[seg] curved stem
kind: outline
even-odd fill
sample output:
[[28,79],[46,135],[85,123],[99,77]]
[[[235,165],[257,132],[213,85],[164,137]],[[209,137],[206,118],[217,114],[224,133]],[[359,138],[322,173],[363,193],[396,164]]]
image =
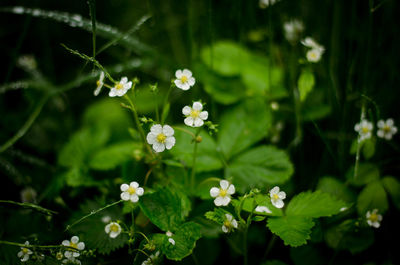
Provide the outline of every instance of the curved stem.
[[75,248],[69,246],[59,245],[26,245],[21,243],[6,241],[0,240],[0,244],[10,245],[15,246],[17,246],[29,249],[39,248],[42,249],[52,249],[61,248],[65,249],[76,250]]
[[196,135],[190,131],[186,129],[180,127],[172,126],[174,129],[184,132],[189,135],[192,136],[193,139],[197,138],[196,137]]
[[143,185],[144,187],[147,183],[149,176],[151,173],[153,169],[153,167],[149,169],[145,176],[144,183]]

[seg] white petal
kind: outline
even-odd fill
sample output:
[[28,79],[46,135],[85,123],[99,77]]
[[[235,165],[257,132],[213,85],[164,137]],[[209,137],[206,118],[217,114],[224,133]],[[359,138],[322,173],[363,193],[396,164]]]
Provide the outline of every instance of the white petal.
[[195,78],[194,77],[190,77],[187,82],[190,86],[193,86],[195,83]]
[[355,131],[359,132],[360,130],[360,124],[356,124],[354,128]]
[[224,233],[228,233],[229,229],[224,225],[222,226],[222,230]]
[[112,231],[109,236],[112,238],[116,238],[120,233],[120,231],[114,232],[116,231]]
[[220,189],[216,187],[214,187],[210,189],[210,196],[214,198],[218,196],[220,191]]
[[392,134],[389,133],[385,135],[385,139],[387,140],[391,140],[392,138]]
[[275,186],[274,188],[270,190],[270,195],[277,194],[280,190],[278,186]]
[[394,124],[394,120],[392,119],[387,119],[386,124],[390,127],[392,127]]
[[264,206],[258,206],[255,208],[255,212],[264,213],[272,213],[270,209],[268,207]]
[[72,256],[75,257],[81,256],[80,255],[80,253],[78,252],[72,252]]
[[220,205],[226,206],[230,203],[231,199],[229,196],[224,196],[226,197],[222,197],[222,204]]
[[231,195],[235,193],[235,188],[233,184],[229,185],[229,188],[227,189],[227,193]]
[[279,198],[281,199],[285,199],[286,197],[286,193],[282,191],[278,193]]
[[188,77],[188,78],[192,76],[192,72],[190,70],[186,69],[184,69],[182,73],[183,73],[184,76]]
[[157,142],[153,144],[153,150],[156,152],[163,152],[165,149],[165,145],[163,143],[159,143]]
[[166,136],[170,136],[174,135],[174,130],[171,126],[167,125],[164,125],[162,130],[164,135]]
[[75,244],[79,242],[79,237],[78,236],[74,236],[71,238],[71,242]]
[[201,127],[204,123],[204,121],[203,120],[199,118],[195,118],[194,121],[194,127]]
[[120,81],[120,83],[125,84],[128,82],[128,78],[126,77],[122,77]]
[[22,250],[18,252],[17,255],[19,258],[24,255],[23,251]]
[[194,102],[193,105],[193,107],[192,107],[194,110],[201,111],[203,107],[201,103],[199,102]]
[[176,86],[176,87],[181,88],[182,84],[182,83],[180,79],[176,79],[174,82]]
[[165,146],[167,150],[168,148],[168,150],[172,148],[175,144],[175,137],[171,136],[169,138],[168,136],[165,142]]
[[220,183],[221,188],[225,190],[228,189],[229,183],[227,180],[221,180]]
[[152,126],[150,130],[153,134],[157,135],[161,133],[162,133],[162,126],[160,124],[156,124]]
[[85,246],[84,242],[80,242],[77,244],[78,250],[82,250],[86,247]]
[[229,214],[225,214],[226,219],[229,221],[231,221],[233,218],[233,216]]
[[121,199],[126,201],[130,199],[130,194],[128,192],[124,192],[122,193],[121,194]]
[[177,70],[175,73],[176,78],[179,79],[181,78],[183,73],[182,74],[182,70]]
[[117,94],[116,93],[116,89],[114,88],[112,88],[109,93],[110,98],[111,97],[115,97]]
[[377,136],[381,138],[382,138],[386,135],[385,134],[383,130],[378,130],[377,132]]
[[124,87],[126,90],[127,92],[132,86],[132,81],[129,82],[124,85]]
[[68,251],[65,251],[64,256],[67,258],[71,258],[72,256],[72,252]]
[[285,203],[281,200],[277,200],[275,201],[271,200],[271,202],[273,205],[274,206],[277,208],[283,208],[284,204]]
[[105,226],[105,231],[107,234],[110,233],[110,229],[111,223]]
[[190,85],[187,83],[182,83],[180,87],[178,88],[181,88],[182,90],[186,90],[185,91],[190,89]]
[[380,227],[380,223],[378,222],[372,222],[372,226],[376,228],[379,228]]
[[157,135],[153,134],[155,133],[149,132],[147,135],[146,139],[149,144],[153,144],[157,142]]
[[130,187],[132,187],[136,189],[138,186],[139,188],[139,184],[136,182],[134,181],[130,183]]
[[379,120],[377,124],[377,125],[379,128],[383,128],[385,126],[385,122],[383,120]]
[[168,241],[173,245],[175,245],[175,240],[171,238],[169,238]]
[[144,189],[140,187],[139,186],[136,190],[136,194],[139,196],[142,196],[144,193]]
[[214,201],[214,204],[217,206],[221,206],[223,204],[223,200],[222,197],[219,196],[217,197],[216,198]]
[[123,192],[126,191],[129,187],[129,185],[127,184],[122,184],[120,188],[122,192],[123,190]]
[[25,262],[29,259],[29,255],[25,254],[21,260],[21,262]]
[[191,127],[193,126],[194,120],[193,118],[189,116],[190,117],[188,117],[184,119],[184,123],[188,126],[192,126]]
[[232,226],[235,228],[239,227],[238,226],[238,224],[236,220],[234,218],[231,222]]
[[139,198],[136,194],[134,194],[130,196],[130,200],[135,203],[136,202],[140,199]]
[[190,115],[191,113],[191,107],[187,106],[185,106],[182,110],[182,114],[186,116]]
[[203,120],[207,120],[208,118],[208,112],[206,111],[202,111],[201,113],[200,111],[199,117]]
[[62,245],[66,246],[70,246],[70,241],[68,240],[64,240],[63,242],[62,240]]

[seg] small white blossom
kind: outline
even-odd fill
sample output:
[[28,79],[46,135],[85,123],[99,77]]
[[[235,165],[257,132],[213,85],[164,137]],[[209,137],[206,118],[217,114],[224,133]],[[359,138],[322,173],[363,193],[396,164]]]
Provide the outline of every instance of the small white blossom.
[[166,149],[171,149],[175,144],[175,142],[174,131],[172,127],[168,125],[161,126],[160,124],[156,124],[151,127],[150,131],[147,135],[147,142],[152,145],[153,148],[155,152],[162,152]]
[[111,221],[111,217],[107,215],[105,217],[104,215],[101,219],[102,222],[105,223],[109,223]]
[[121,191],[122,191],[121,195],[121,199],[125,201],[137,202],[139,200],[139,196],[142,196],[144,192],[144,189],[140,187],[138,183],[134,181],[129,184],[122,184],[120,187]]
[[356,124],[354,128],[356,132],[360,133],[359,134],[359,140],[360,142],[371,137],[373,128],[373,124],[367,120],[363,119],[360,123]]
[[270,194],[271,202],[276,208],[283,208],[284,204],[283,199],[287,198],[286,197],[286,193],[280,190],[278,186],[275,186],[274,188],[270,190]]
[[264,9],[275,4],[275,3],[281,1],[279,0],[260,0],[259,3],[259,7],[263,9]]
[[128,78],[126,77],[122,77],[120,81],[121,82],[116,83],[114,87],[112,87],[109,93],[109,96],[112,97],[118,96],[120,97],[126,94],[126,93],[132,86],[132,81],[129,81],[128,83]]
[[224,233],[228,233],[229,232],[233,229],[235,228],[236,229],[238,228],[238,224],[236,220],[234,219],[232,215],[228,214],[225,214],[226,219],[225,220],[222,226],[222,230]]
[[194,102],[192,107],[188,106],[185,106],[182,110],[183,115],[187,116],[186,117],[184,121],[184,122],[187,126],[194,127],[200,127],[204,124],[204,120],[207,120],[208,116],[208,112],[206,111],[202,111],[203,107],[203,105],[199,102]]
[[322,45],[318,44],[315,40],[310,37],[308,37],[301,41],[302,44],[311,49],[307,52],[306,56],[308,61],[311,62],[315,63],[320,61],[321,58],[323,53],[324,53],[325,49]]
[[283,26],[284,30],[284,35],[287,40],[291,43],[293,44],[297,42],[300,36],[304,29],[304,26],[302,22],[296,19],[294,20],[292,20],[285,22]]
[[160,253],[158,250],[155,254],[151,254],[148,258],[148,259],[142,262],[142,265],[150,265],[155,264],[154,260],[155,262],[158,258],[160,254]]
[[119,224],[115,222],[112,222],[105,226],[105,231],[110,237],[111,238],[115,238],[120,234],[122,230],[120,225]]
[[[85,244],[83,242],[79,242],[79,237],[77,236],[73,236],[70,241],[68,240],[64,240],[62,243],[63,246],[66,246],[71,247],[68,249],[64,252],[64,255],[67,259],[79,257],[80,255],[79,251],[81,251],[85,248]],[[76,249],[77,250],[73,250],[71,249],[70,248]]]
[[255,208],[255,212],[260,213],[269,213],[269,214],[273,212],[267,207],[265,206],[258,206]]
[[80,265],[82,264],[81,261],[74,257],[70,257],[70,258],[65,259],[61,262],[64,264],[71,264]]
[[175,245],[175,240],[172,238],[173,234],[172,232],[168,231],[166,233],[167,237],[169,237],[168,240],[172,245]]
[[373,209],[375,210],[369,211],[366,213],[366,217],[368,225],[374,227],[374,228],[378,228],[380,227],[380,223],[382,220],[382,215],[378,214],[378,209]]
[[96,83],[97,87],[96,85],[96,90],[94,92],[94,96],[96,96],[100,93],[102,86],[103,88],[104,83],[104,79],[105,75],[103,71],[102,73],[101,71],[100,76]]
[[196,78],[192,77],[192,73],[190,70],[186,69],[182,70],[177,70],[175,73],[176,78],[174,82],[177,87],[183,90],[189,90],[191,86],[193,86],[195,83],[195,79]]
[[31,187],[26,187],[26,188],[22,190],[20,194],[21,196],[21,201],[25,203],[26,202],[31,203],[35,203],[36,201],[37,196],[37,192]]
[[214,203],[217,206],[226,206],[230,203],[231,199],[231,194],[232,196],[235,192],[235,188],[233,184],[228,184],[230,183],[226,180],[221,180],[220,183],[220,188],[216,187],[214,187],[210,189],[210,193],[211,197],[215,198]]
[[[30,250],[31,249],[25,247],[21,247],[21,249],[17,254],[18,258],[20,258],[21,262],[25,262],[29,260],[30,255],[34,253]],[[29,246],[29,241],[26,241],[24,244],[24,245]]]
[[35,57],[32,55],[23,55],[19,57],[17,61],[17,65],[23,69],[27,71],[32,71],[36,69],[37,67],[37,63]]
[[393,119],[387,119],[386,121],[382,120],[379,120],[377,124],[378,128],[379,128],[377,134],[378,137],[383,138],[387,140],[391,140],[393,136],[393,135],[397,133],[397,128],[394,124],[394,123]]

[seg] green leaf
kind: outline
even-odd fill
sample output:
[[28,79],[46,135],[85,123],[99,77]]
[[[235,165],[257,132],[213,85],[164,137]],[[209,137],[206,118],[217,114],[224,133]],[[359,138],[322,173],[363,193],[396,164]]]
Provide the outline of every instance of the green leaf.
[[201,237],[200,229],[199,225],[193,222],[188,222],[179,226],[176,230],[172,231],[173,235],[172,237],[175,241],[175,245],[172,245],[168,240],[168,238],[165,234],[161,249],[168,259],[179,261],[191,254],[196,245],[196,241]]
[[361,192],[358,197],[357,202],[357,210],[360,215],[364,216],[366,212],[370,210],[377,209],[383,214],[388,208],[388,202],[386,192],[383,186],[381,181],[376,181],[367,185]]
[[[198,143],[198,146],[196,162],[196,171],[199,172],[210,171],[222,168],[222,163],[220,159],[218,154],[217,149],[215,142],[211,136],[204,131],[201,131],[199,135],[202,137],[202,142]],[[173,147],[170,152],[175,158],[179,160],[188,167],[192,167],[193,161],[194,144],[192,140],[193,138],[188,134],[179,130],[175,130],[176,145]],[[196,131],[193,129],[187,129],[194,133]]]
[[285,152],[273,146],[259,146],[248,151],[240,155],[230,163],[227,169],[227,175],[232,176],[234,185],[242,192],[251,188],[257,187],[258,188],[262,188],[266,185],[275,184],[281,184],[287,181],[293,173],[293,166]]
[[139,199],[139,204],[144,214],[149,218],[151,222],[164,231],[174,231],[179,225],[183,220],[181,212],[181,201],[179,197],[174,194],[167,188],[162,188],[153,193],[146,194]]
[[[253,211],[253,201],[256,200],[256,206],[265,206],[272,212],[270,213],[253,213],[257,215],[276,216],[282,216],[283,214],[282,209],[276,208],[276,207],[272,205],[270,197],[267,195],[262,194],[258,194],[253,197],[249,198],[246,198],[243,203],[242,210],[249,212]],[[239,205],[240,201],[238,200],[232,200],[232,204],[236,207]]]
[[75,187],[85,186],[87,187],[99,185],[98,184],[95,180],[94,182],[93,178],[88,174],[87,170],[77,167],[73,167],[68,170],[68,171],[64,173],[64,178],[68,186]]
[[279,236],[283,240],[285,245],[289,245],[295,247],[303,245],[307,243],[307,241],[310,237],[311,229],[314,225],[312,218],[310,218],[299,216],[285,216],[283,217],[272,217],[268,218],[267,225],[271,232]]
[[322,177],[319,181],[316,189],[326,193],[328,193],[334,197],[339,200],[342,200],[348,203],[350,203],[354,202],[356,196],[354,192],[353,192],[343,183],[337,179],[333,177]]
[[286,214],[289,216],[302,216],[306,217],[315,218],[333,215],[339,213],[341,208],[345,207],[346,205],[343,201],[336,199],[327,193],[319,191],[312,192],[308,191],[309,192],[303,192],[297,195],[290,201],[286,210]]
[[287,264],[279,260],[271,260],[267,261],[264,263],[262,264],[265,265],[287,265]]
[[219,123],[221,124],[218,141],[218,145],[224,153],[227,160],[244,150],[253,144],[259,141],[266,136],[271,124],[271,114],[269,109],[261,98],[257,98],[253,99],[250,99],[232,109],[226,110]]
[[382,179],[382,183],[384,187],[387,192],[391,197],[392,201],[394,205],[397,209],[400,209],[400,182],[396,179],[393,177],[387,176]]
[[229,214],[233,216],[235,216],[231,214],[231,213],[221,208],[214,208],[214,210],[213,211],[209,211],[205,213],[205,216],[206,218],[215,222],[222,225],[226,219],[226,218],[225,214]]
[[306,69],[301,72],[301,73],[298,80],[298,87],[300,96],[300,100],[303,101],[305,100],[309,92],[311,92],[315,84],[315,78],[313,74],[310,70]]
[[379,170],[376,165],[368,163],[360,163],[358,169],[357,175],[355,178],[354,173],[354,167],[353,167],[347,172],[346,176],[349,181],[349,183],[355,186],[362,186],[377,180],[379,180],[379,174],[380,176]]
[[89,167],[93,169],[100,170],[108,170],[113,169],[118,166],[129,160],[134,159],[134,150],[140,150],[143,146],[139,143],[135,143],[128,141],[126,142],[122,142],[111,145],[99,150],[93,155],[89,161]]
[[248,53],[246,49],[236,43],[228,41],[219,41],[211,46],[211,48],[209,47],[204,48],[201,53],[201,57],[204,63],[211,69],[222,75],[229,76],[239,75],[241,72],[243,67],[247,67],[246,62],[248,62]]

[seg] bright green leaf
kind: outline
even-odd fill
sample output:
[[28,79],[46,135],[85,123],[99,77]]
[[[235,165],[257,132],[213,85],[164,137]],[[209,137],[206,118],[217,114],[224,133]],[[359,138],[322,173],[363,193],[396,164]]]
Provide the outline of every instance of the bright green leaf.
[[298,87],[300,95],[300,100],[303,101],[305,100],[309,92],[311,92],[315,84],[315,78],[313,74],[310,70],[303,70],[300,75],[299,79],[298,80]]
[[388,209],[388,202],[386,192],[382,185],[381,181],[376,181],[367,185],[361,192],[358,197],[357,202],[357,210],[360,215],[364,216],[367,211],[372,210],[376,208],[382,213]]
[[346,205],[343,201],[336,199],[327,193],[324,193],[320,191],[310,192],[303,192],[297,195],[290,201],[286,210],[286,214],[289,216],[302,216],[306,217],[315,218],[333,215],[339,213],[341,208],[345,207]]
[[303,245],[307,243],[307,241],[310,237],[311,229],[314,225],[312,218],[310,218],[299,216],[285,216],[283,217],[272,217],[268,218],[267,225],[271,232],[279,236],[283,240],[285,245],[289,245],[295,247]]

